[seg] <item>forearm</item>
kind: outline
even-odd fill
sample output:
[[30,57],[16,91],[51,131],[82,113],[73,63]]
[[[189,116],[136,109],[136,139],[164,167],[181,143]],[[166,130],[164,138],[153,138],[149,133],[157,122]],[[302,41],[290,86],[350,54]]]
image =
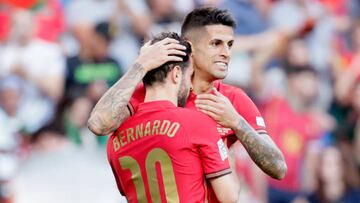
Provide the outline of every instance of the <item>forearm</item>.
[[123,77],[116,83],[103,95],[95,106],[88,121],[88,126],[90,130],[94,133],[98,135],[106,135],[110,133],[116,129],[124,120],[130,116],[130,113],[127,108],[127,105],[136,87],[140,82],[146,73],[146,71],[143,66],[136,62]]
[[235,129],[234,129],[237,137],[243,145],[252,159],[256,164],[259,167],[267,174],[273,178],[277,179],[281,179],[286,175],[287,167],[284,158],[281,152],[275,144],[267,134],[260,134],[253,129],[242,117],[239,121]]
[[239,198],[240,186],[236,180],[235,182],[236,177],[234,177],[234,171],[230,174],[224,175],[220,177],[212,179],[209,180],[219,202],[224,202],[228,203],[232,202],[236,203],[237,202]]

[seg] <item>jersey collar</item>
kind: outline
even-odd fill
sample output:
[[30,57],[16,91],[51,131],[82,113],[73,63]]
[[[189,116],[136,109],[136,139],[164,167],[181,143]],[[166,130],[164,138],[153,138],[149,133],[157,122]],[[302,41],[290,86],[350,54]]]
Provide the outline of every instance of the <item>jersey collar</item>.
[[[216,81],[215,80],[213,85],[219,92],[220,86],[221,81],[219,80]],[[190,90],[189,99],[196,98],[197,95],[194,93],[195,92],[191,90],[193,89]],[[214,92],[212,89],[210,93],[214,93]]]
[[154,101],[144,102],[140,104],[139,103],[138,111],[145,111],[157,109],[163,109],[174,108],[178,107],[176,106],[171,102],[167,100],[157,100],[159,101]]

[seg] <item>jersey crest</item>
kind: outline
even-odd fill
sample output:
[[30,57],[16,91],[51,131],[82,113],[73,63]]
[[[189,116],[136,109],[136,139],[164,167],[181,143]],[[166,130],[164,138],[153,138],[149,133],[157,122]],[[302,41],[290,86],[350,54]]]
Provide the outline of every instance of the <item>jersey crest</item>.
[[232,130],[229,128],[223,127],[222,125],[218,124],[217,125],[217,129],[218,133],[222,136],[220,137],[226,136],[232,133]]

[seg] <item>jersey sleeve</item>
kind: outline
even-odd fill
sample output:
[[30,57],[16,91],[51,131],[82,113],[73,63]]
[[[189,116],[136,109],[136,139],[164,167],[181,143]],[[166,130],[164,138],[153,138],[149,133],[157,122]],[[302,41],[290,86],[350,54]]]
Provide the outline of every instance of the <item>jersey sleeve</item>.
[[144,83],[140,83],[136,88],[131,98],[130,99],[128,106],[131,113],[132,116],[137,110],[138,106],[138,105],[144,101],[145,95],[145,88],[143,84]]
[[223,141],[217,131],[216,126],[216,122],[212,120],[207,116],[199,112],[195,112],[197,113],[191,116],[190,126],[188,133],[190,133],[189,136],[192,143],[197,149],[200,155],[200,157],[205,174],[208,179],[222,176],[231,173],[228,158],[228,152],[226,147]]
[[109,162],[114,176],[117,186],[119,191],[122,196],[125,196],[125,192],[124,191],[123,186],[119,178],[116,174],[115,169],[113,165],[112,161]]
[[236,89],[233,93],[232,98],[229,98],[231,101],[234,107],[237,111],[249,124],[252,128],[259,132],[263,132],[266,133],[266,127],[265,122],[260,112],[257,107],[251,99],[247,96],[245,92],[239,89]]

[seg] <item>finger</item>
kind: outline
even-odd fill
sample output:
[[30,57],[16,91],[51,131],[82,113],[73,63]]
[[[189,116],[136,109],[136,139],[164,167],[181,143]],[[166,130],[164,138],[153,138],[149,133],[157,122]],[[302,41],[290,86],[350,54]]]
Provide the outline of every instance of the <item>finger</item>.
[[200,100],[195,100],[195,105],[199,104],[200,105],[208,105],[218,109],[222,109],[220,108],[220,104],[210,100],[206,100],[198,99]]
[[217,97],[219,99],[225,102],[229,102],[229,99],[221,93],[214,87],[212,88],[214,93]]
[[170,49],[172,50],[168,50],[168,55],[180,55],[184,56],[187,54],[185,52],[178,50],[174,49]]
[[196,107],[199,109],[206,110],[211,112],[217,115],[219,115],[223,112],[222,111],[214,107],[209,105],[197,104],[196,103]]
[[197,95],[197,99],[204,99],[211,100],[215,102],[218,102],[219,100],[218,96],[212,94],[206,93],[208,94],[201,94]]
[[166,59],[167,63],[169,61],[182,61],[184,60],[180,57],[176,56],[167,56]]
[[148,42],[147,40],[146,44],[145,42],[142,47],[149,47],[151,43],[150,39]]
[[218,120],[218,116],[215,114],[213,112],[201,109],[199,109],[199,111],[206,114],[212,118],[213,119],[217,121]]
[[219,96],[223,96],[223,94],[222,94],[214,87],[212,87],[212,89],[215,95]]
[[219,98],[224,99],[229,99],[221,93],[214,87],[212,88],[215,95]]
[[185,46],[178,43],[171,43],[164,45],[166,49],[170,50],[170,49],[185,50],[186,50],[186,47]]
[[166,38],[162,40],[156,43],[158,44],[167,45],[167,44],[174,43],[179,44],[179,41],[175,39],[171,38]]

